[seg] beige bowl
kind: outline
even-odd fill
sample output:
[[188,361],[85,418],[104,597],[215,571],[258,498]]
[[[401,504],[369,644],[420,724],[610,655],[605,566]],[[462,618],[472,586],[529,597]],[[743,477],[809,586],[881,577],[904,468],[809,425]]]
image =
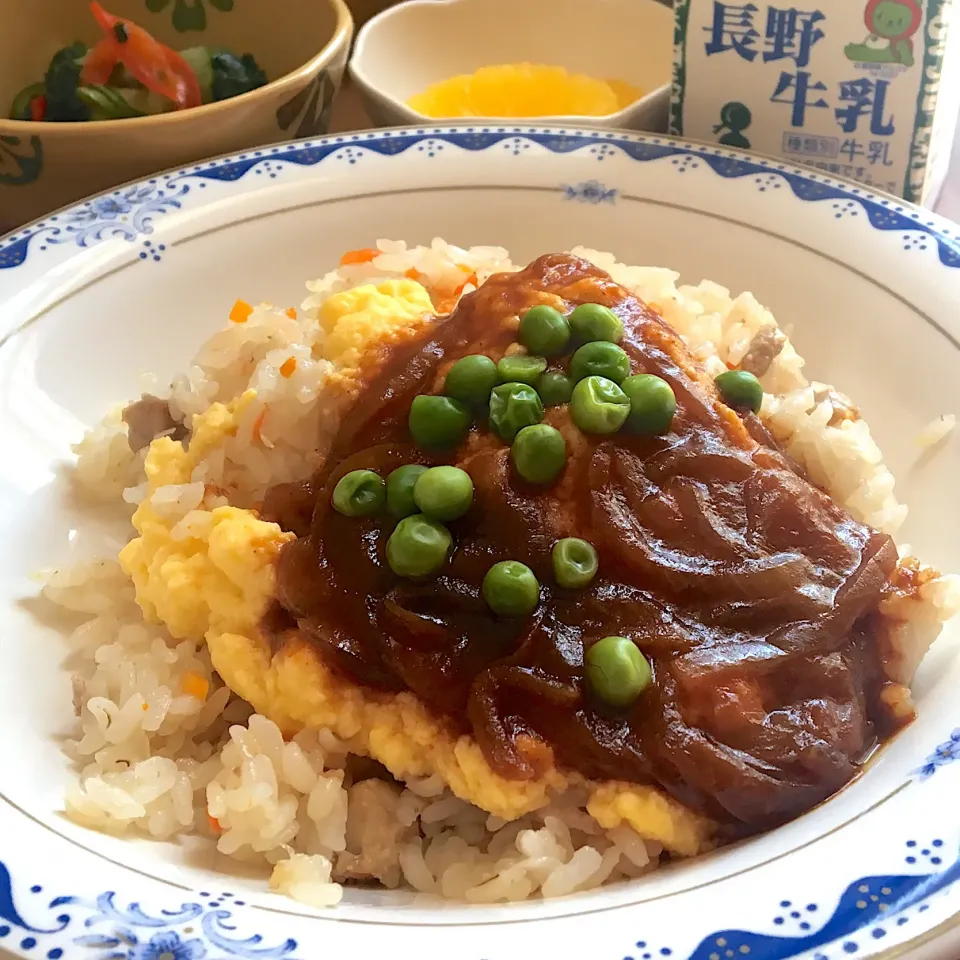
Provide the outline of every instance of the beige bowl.
[[[272,83],[235,98],[189,110],[148,117],[99,122],[37,123],[0,119],[0,233],[82,197],[154,172],[220,154],[278,141],[317,135],[327,131],[333,98],[340,85],[352,35],[352,19],[343,0],[103,0],[110,13],[133,19],[175,50],[202,44],[224,46],[236,53],[253,53]],[[102,36],[83,0],[0,0],[0,63],[0,115],[7,116],[12,98],[27,84],[42,79],[52,54],[78,39],[91,44]]]

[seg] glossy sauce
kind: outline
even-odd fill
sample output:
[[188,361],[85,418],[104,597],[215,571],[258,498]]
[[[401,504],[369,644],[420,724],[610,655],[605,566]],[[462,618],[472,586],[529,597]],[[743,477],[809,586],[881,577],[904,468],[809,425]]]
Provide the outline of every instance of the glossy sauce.
[[[657,783],[683,802],[743,830],[761,829],[807,810],[846,783],[886,722],[878,696],[883,680],[876,634],[882,627],[874,611],[897,556],[892,540],[856,522],[812,485],[779,453],[755,416],[742,418],[717,400],[712,384],[675,334],[653,311],[589,263],[551,254],[517,274],[495,276],[417,341],[398,349],[342,421],[326,465],[308,485],[272,491],[264,510],[301,535],[279,558],[278,599],[330,664],[375,689],[412,691],[459,731],[473,733],[494,769],[507,778],[533,778],[550,759],[589,778]],[[544,492],[529,487],[510,470],[509,447],[480,424],[459,449],[435,458],[414,447],[407,431],[408,406],[419,392],[441,392],[446,369],[463,354],[485,353],[497,360],[516,338],[517,314],[540,301],[568,310],[580,302],[606,303],[622,318],[633,373],[655,373],[671,383],[679,406],[669,433],[661,437],[585,435],[572,426],[566,408],[549,409],[546,417],[567,439],[568,461],[560,480]],[[408,462],[458,464],[471,475],[476,489],[474,507],[450,527],[456,550],[439,577],[422,584],[397,578],[385,563],[384,546],[394,524],[389,517],[347,519],[330,508],[331,489],[344,473],[363,467],[387,473]],[[611,633],[632,638],[653,664],[654,682],[632,708],[617,712],[594,699],[583,680],[583,647]],[[482,578],[493,562],[516,559],[532,567],[542,586],[542,602],[530,618],[506,621],[491,614],[479,594]],[[583,592],[554,587],[549,555],[557,538],[576,535],[594,543],[600,557],[599,577]]]

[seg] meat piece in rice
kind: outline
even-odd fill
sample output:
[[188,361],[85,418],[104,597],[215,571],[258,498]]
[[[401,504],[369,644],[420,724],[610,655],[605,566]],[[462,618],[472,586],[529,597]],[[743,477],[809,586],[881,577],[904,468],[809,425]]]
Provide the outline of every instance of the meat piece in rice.
[[130,404],[123,410],[122,417],[128,428],[128,442],[131,450],[135,453],[147,447],[156,438],[162,436],[170,436],[175,440],[181,440],[186,437],[188,432],[185,426],[173,417],[168,401],[145,393],[141,399]]
[[787,341],[786,336],[776,326],[764,326],[752,339],[748,350],[740,364],[740,368],[760,378],[766,374],[773,362],[782,351]]
[[814,399],[817,404],[828,403],[831,411],[828,427],[836,427],[846,421],[856,421],[860,419],[860,411],[849,397],[831,386],[814,382]]
[[378,880],[388,887],[394,887],[399,883],[400,873],[399,859],[404,835],[410,830],[399,820],[398,807],[401,792],[398,787],[379,779],[365,779],[355,784],[349,790],[346,842],[347,848],[336,860],[335,876],[341,880]]

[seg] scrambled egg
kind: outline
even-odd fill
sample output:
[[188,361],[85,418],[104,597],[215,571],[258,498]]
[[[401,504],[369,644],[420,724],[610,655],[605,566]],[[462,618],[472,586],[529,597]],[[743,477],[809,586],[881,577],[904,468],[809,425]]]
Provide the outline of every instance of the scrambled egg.
[[[135,584],[138,603],[149,621],[164,623],[175,638],[200,638],[212,633],[246,629],[260,619],[265,607],[263,598],[274,590],[273,562],[283,544],[294,537],[263,521],[249,510],[228,506],[215,507],[184,536],[174,536],[175,519],[157,510],[148,495],[134,513],[133,524],[140,535],[124,547],[118,559]],[[257,396],[251,389],[228,405],[216,403],[194,420],[192,438],[188,451],[167,436],[153,440],[144,463],[150,494],[162,486],[190,483],[193,470],[222,440],[236,432],[236,422]]]
[[328,335],[324,347],[324,356],[342,368],[351,369],[357,367],[362,357],[375,345],[380,352],[398,339],[404,339],[416,330],[423,318],[433,313],[434,308],[427,290],[419,282],[406,279],[384,281],[377,285],[367,284],[329,297],[320,308],[319,322]]
[[[439,775],[456,795],[504,819],[511,820],[547,804],[551,793],[583,783],[579,777],[557,770],[544,744],[528,744],[542,775],[533,781],[508,781],[493,772],[473,738],[453,736],[409,693],[390,695],[369,690],[330,671],[310,645],[293,630],[276,649],[259,627],[275,591],[274,562],[282,546],[294,537],[251,511],[225,505],[191,513],[189,527],[154,506],[150,495],[162,486],[189,483],[195,467],[237,431],[238,424],[257,394],[252,389],[227,404],[216,403],[195,419],[188,449],[166,437],[152,441],[145,464],[149,492],[132,518],[138,534],[120,553],[120,562],[135,584],[138,602],[148,620],[165,624],[175,638],[206,639],[214,665],[227,685],[290,735],[305,726],[326,725],[354,751],[378,759],[398,779]],[[325,348],[328,358],[343,365],[355,364],[368,347],[407,336],[431,307],[425,289],[412,281],[393,281],[337,294],[325,303],[321,320],[330,333]],[[605,829],[627,822],[640,834],[679,854],[692,855],[708,847],[713,826],[653,787],[623,783],[590,784],[588,810]]]

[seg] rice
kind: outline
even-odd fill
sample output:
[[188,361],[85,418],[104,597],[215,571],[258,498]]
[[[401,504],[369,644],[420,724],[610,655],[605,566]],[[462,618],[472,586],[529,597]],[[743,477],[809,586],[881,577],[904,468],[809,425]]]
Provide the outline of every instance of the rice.
[[122,420],[122,406],[112,411],[98,424],[88,432],[74,450],[77,456],[73,475],[77,485],[87,496],[97,501],[114,502],[119,498],[126,498],[127,490],[136,487],[143,479],[143,455],[134,453],[128,442],[128,429]]
[[[216,674],[203,643],[173,639],[164,628],[144,623],[131,583],[114,558],[44,574],[45,598],[85,618],[70,636],[67,666],[73,673],[77,726],[66,748],[79,772],[65,799],[67,815],[93,828],[165,839],[193,833],[208,837],[222,854],[269,869],[270,888],[318,908],[339,903],[345,882],[362,879],[475,904],[567,895],[656,870],[664,850],[623,824],[606,830],[586,811],[587,789],[572,787],[535,812],[508,823],[455,797],[437,775],[395,784],[372,775],[328,729],[305,730],[286,741],[277,726],[231,694]],[[166,394],[173,420],[189,429],[195,416],[253,389],[257,394],[235,436],[199,463],[189,482],[155,489],[150,505],[173,525],[173,539],[207,536],[212,506],[255,506],[271,485],[308,477],[337,421],[324,402],[324,390],[338,377],[339,363],[320,357],[328,334],[319,317],[328,296],[365,284],[414,276],[446,310],[495,272],[516,270],[502,247],[458,248],[436,239],[427,247],[382,240],[368,262],[348,264],[309,284],[300,312],[261,305],[208,340]],[[818,484],[861,521],[893,534],[907,515],[869,429],[849,397],[803,377],[803,362],[769,313],[749,292],[735,296],[714,282],[678,286],[678,273],[662,268],[623,265],[610,254],[578,247],[571,252],[591,260],[656,309],[680,334],[711,376],[739,364],[757,374],[765,390],[761,416],[767,427]],[[128,426],[116,409],[76,447],[75,483],[85,492],[127,511],[147,497],[142,452],[130,451]],[[886,600],[884,612],[896,626],[889,639],[899,682],[905,686],[945,620],[960,608],[958,581],[917,566],[921,589]],[[954,417],[943,417],[923,431],[921,443],[935,444],[954,428]]]
[[956,416],[952,414],[947,414],[936,418],[924,427],[916,439],[917,445],[923,448],[929,448],[935,446],[947,437],[954,429],[956,425]]

